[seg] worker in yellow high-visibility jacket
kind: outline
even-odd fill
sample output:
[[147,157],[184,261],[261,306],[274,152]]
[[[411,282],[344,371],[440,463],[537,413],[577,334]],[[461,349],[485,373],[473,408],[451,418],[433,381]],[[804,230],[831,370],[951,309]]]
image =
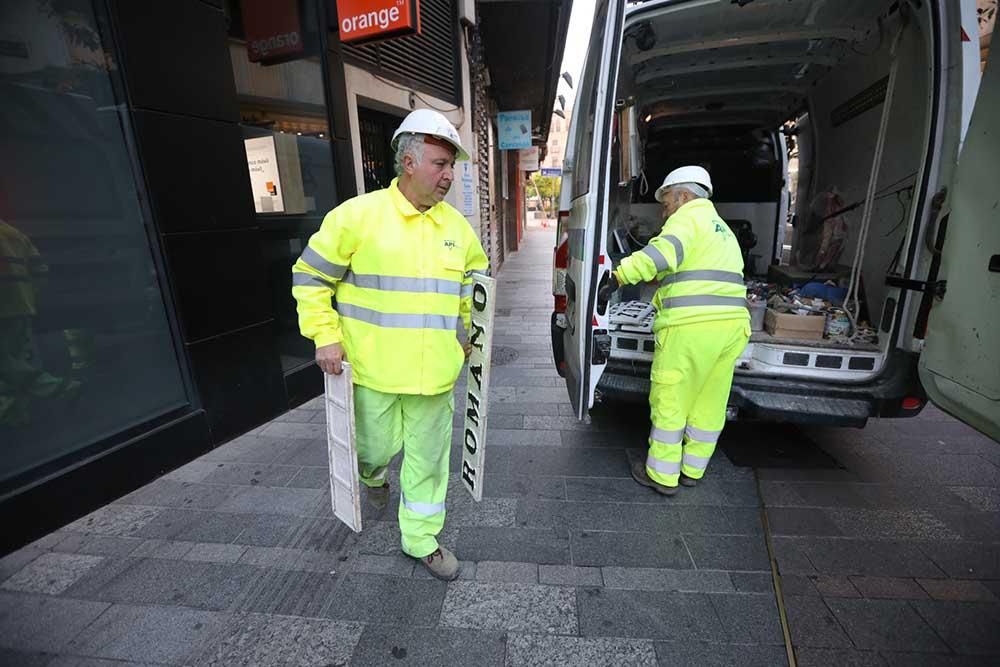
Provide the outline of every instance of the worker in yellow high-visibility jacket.
[[405,452],[400,476],[401,498],[398,512],[403,552],[421,561],[435,577],[451,581],[458,575],[458,561],[436,538],[444,526],[454,403],[451,392],[468,354],[456,336],[459,321],[469,329],[473,273],[488,270],[488,259],[471,225],[458,211],[443,200],[454,180],[454,161],[469,159],[455,128],[443,115],[431,110],[416,110],[403,121],[392,139],[398,176],[389,187],[348,200],[327,214],[319,231],[313,235],[293,269],[293,294],[297,301],[301,333],[315,342],[317,363],[325,373],[341,374],[344,359],[352,364],[355,393],[356,438],[361,480],[377,503],[388,501],[388,464],[401,449]]
[[736,363],[748,343],[750,332],[741,250],[736,238],[711,202],[712,185],[709,173],[700,166],[685,166],[670,172],[654,196],[661,203],[666,221],[661,231],[645,248],[621,260],[602,296],[605,300],[619,286],[658,280],[659,284],[653,303],[658,312],[654,321],[655,345],[650,394],[652,428],[647,458],[633,465],[632,473],[635,480],[665,495],[675,494],[678,483],[692,487],[703,477],[722,431]]

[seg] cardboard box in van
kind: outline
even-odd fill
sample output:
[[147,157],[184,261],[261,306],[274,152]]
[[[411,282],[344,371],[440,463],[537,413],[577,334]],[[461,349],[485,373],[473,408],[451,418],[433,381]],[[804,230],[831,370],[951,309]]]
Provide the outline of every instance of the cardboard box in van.
[[768,333],[776,337],[792,339],[806,340],[823,339],[825,324],[825,317],[818,315],[802,315],[781,313],[769,308],[765,316],[765,328]]

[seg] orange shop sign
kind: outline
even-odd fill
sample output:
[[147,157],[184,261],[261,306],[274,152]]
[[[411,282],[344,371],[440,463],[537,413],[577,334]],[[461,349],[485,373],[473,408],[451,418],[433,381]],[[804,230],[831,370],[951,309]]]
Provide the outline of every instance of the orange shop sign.
[[420,32],[420,0],[336,0],[340,42],[354,44]]

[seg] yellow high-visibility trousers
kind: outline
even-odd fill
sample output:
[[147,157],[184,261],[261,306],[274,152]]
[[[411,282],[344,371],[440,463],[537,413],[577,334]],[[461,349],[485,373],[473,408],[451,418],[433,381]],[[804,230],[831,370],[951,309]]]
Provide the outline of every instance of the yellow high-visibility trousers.
[[398,513],[403,552],[417,558],[423,558],[438,549],[437,536],[443,528],[445,517],[445,504],[449,475],[449,463],[454,405],[453,395],[451,391],[435,395],[389,394],[354,385],[356,439],[360,481],[368,487],[381,487],[385,482],[388,466],[393,458],[402,450],[404,455],[400,477],[400,503]]
[[704,475],[726,421],[726,411],[732,383],[735,363],[746,347],[750,334],[749,322],[742,318],[678,325],[664,328],[657,332],[652,370],[650,399],[652,428],[650,435],[646,466],[647,475],[659,484],[672,487],[678,485],[680,472],[689,478],[700,479]]

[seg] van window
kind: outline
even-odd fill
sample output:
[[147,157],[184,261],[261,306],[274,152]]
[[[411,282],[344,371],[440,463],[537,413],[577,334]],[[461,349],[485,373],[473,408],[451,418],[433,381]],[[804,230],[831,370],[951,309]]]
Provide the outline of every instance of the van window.
[[578,83],[580,101],[573,113],[578,114],[578,130],[574,139],[574,154],[571,199],[575,199],[589,192],[593,151],[593,139],[595,120],[594,116],[598,91],[597,83],[602,61],[604,29],[607,18],[608,2],[603,2],[597,9],[592,29],[585,66],[581,79]]

